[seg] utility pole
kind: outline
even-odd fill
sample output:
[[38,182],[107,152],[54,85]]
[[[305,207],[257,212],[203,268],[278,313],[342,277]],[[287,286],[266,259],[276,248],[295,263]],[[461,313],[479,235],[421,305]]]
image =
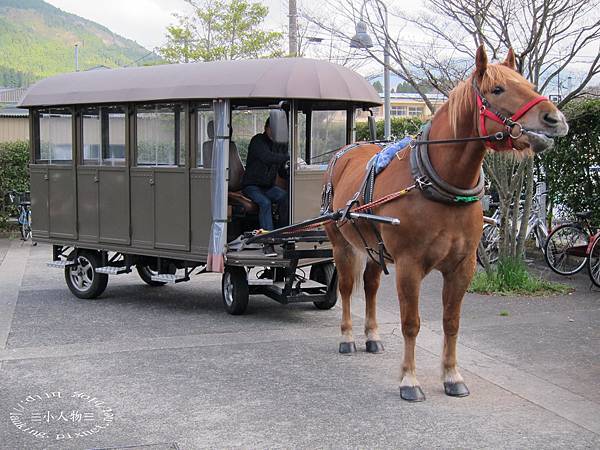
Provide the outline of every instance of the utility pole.
[[77,73],[79,70],[79,60],[78,62],[79,57],[79,53],[78,44],[75,44],[75,69]]
[[297,4],[296,0],[288,0],[289,8],[289,57],[296,57],[298,54],[298,37],[297,14]]

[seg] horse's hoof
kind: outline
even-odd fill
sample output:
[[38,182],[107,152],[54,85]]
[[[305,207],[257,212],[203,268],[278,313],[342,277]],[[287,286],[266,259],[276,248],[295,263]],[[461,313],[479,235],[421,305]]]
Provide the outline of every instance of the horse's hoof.
[[382,342],[378,340],[374,340],[376,341],[366,341],[366,350],[368,353],[372,353],[376,354],[384,352],[384,348]]
[[356,347],[355,342],[341,342],[339,345],[339,353],[344,354],[349,354],[354,353],[357,351]]
[[426,397],[420,386],[400,386],[400,394],[402,399],[411,402],[420,402],[425,401]]
[[446,395],[456,397],[467,397],[470,393],[465,383],[463,382],[449,383],[451,382],[444,382],[444,388]]

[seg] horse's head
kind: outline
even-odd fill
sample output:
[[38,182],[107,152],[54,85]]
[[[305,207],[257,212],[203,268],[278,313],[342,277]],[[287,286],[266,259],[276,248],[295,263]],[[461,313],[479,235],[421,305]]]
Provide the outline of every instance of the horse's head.
[[476,54],[475,69],[471,79],[471,84],[475,93],[479,117],[478,124],[480,133],[485,132],[490,134],[500,131],[509,131],[511,136],[507,145],[517,150],[523,150],[530,149],[537,153],[553,147],[553,138],[566,135],[568,131],[568,125],[564,116],[552,102],[535,91],[533,85],[517,72],[515,66],[515,56],[511,47],[504,62],[499,64],[488,64],[487,56],[483,46],[479,46]]
[[552,147],[554,137],[567,135],[568,125],[564,116],[553,103],[535,91],[534,86],[515,70],[515,54],[510,48],[504,63],[488,64],[487,55],[482,45],[476,52],[475,70],[469,79],[460,83],[451,94],[449,99],[450,119],[455,136],[467,110],[476,111],[477,128],[479,135],[490,135],[500,132],[510,132],[510,137],[503,142],[491,145],[493,149],[504,150],[515,149],[520,151],[531,150],[537,153]]

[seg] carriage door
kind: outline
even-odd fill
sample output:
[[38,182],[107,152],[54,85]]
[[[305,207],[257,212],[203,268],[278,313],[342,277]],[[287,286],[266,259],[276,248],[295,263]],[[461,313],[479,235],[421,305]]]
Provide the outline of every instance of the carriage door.
[[77,125],[80,131],[80,148],[82,149],[77,173],[78,189],[78,213],[79,237],[80,241],[120,244],[126,245],[130,243],[129,232],[129,189],[126,159],[126,108],[119,106],[91,107],[82,109],[77,119]]
[[299,144],[294,146],[296,154],[293,177],[293,189],[292,222],[297,222],[318,216],[320,212],[320,203],[324,174],[333,151],[351,141],[351,125],[353,121],[353,111],[341,110],[309,110],[305,112],[298,111],[296,126],[292,126],[291,130],[297,130],[298,139],[292,139]]
[[76,192],[75,171],[73,163],[73,131],[72,108],[53,108],[41,110],[35,113],[33,122],[34,130],[35,159],[31,169],[31,183],[32,225],[34,237],[68,239],[77,239],[77,234],[75,192]]
[[189,251],[190,240],[189,209],[189,175],[187,149],[187,141],[186,108],[178,104],[155,104],[137,107],[132,123],[135,130],[134,163],[131,168],[131,203],[132,242],[135,246],[170,250]]

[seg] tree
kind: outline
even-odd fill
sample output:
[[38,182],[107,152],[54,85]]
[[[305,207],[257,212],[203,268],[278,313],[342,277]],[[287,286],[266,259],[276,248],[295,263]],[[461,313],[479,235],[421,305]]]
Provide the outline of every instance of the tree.
[[396,92],[407,93],[416,93],[416,90],[409,84],[405,82],[399,82],[396,88]]
[[278,56],[282,54],[281,43],[283,33],[263,30],[260,27],[268,13],[268,8],[261,4],[243,0],[184,0],[194,9],[191,15],[175,14],[178,23],[167,27],[167,43],[157,51],[169,62],[182,62],[224,60]]
[[[390,44],[390,69],[418,93],[431,111],[435,111],[435,107],[426,95],[428,86],[447,96],[458,80],[465,79],[471,73],[477,47],[483,43],[496,61],[511,47],[516,53],[517,68],[541,93],[560,93],[562,86],[560,79],[569,65],[576,62],[585,62],[586,66],[579,76],[573,76],[574,85],[568,94],[560,100],[559,109],[581,94],[592,79],[600,73],[600,54],[598,47],[600,40],[600,0],[426,0],[423,8],[415,14],[400,9],[388,0],[384,0],[390,12],[390,25],[384,26],[384,11],[379,2],[368,2],[368,7],[361,10],[362,1],[357,4],[351,0],[323,0],[318,7],[323,10],[323,2],[347,18],[344,27],[333,28],[324,18],[327,13],[306,13],[313,21],[348,42],[352,36],[355,24],[360,19],[366,22],[368,30],[374,41],[374,47],[362,51],[384,65],[382,49],[386,39]],[[503,250],[506,255],[521,258],[534,183],[532,155],[521,158],[504,158],[500,155],[492,155],[485,161],[485,169],[501,192],[504,216],[501,226],[501,234],[507,246]],[[404,37],[403,30],[416,26],[424,35],[420,43]],[[521,226],[518,226],[519,210],[510,206],[513,200],[517,206],[524,190],[525,197]]]
[[[571,92],[560,101],[559,108],[582,92],[595,75],[600,74],[600,53],[598,47],[600,32],[600,0],[426,0],[424,7],[415,14],[401,9],[393,1],[383,0],[388,6],[391,26],[384,26],[384,12],[378,2],[368,2],[368,7],[361,12],[362,3],[349,0],[322,0],[318,10],[308,10],[303,13],[310,21],[348,43],[354,33],[354,25],[360,18],[366,22],[375,45],[361,51],[384,65],[382,50],[386,38],[390,43],[390,70],[411,86],[420,95],[431,111],[435,111],[435,106],[428,100],[426,85],[447,96],[454,86],[471,72],[476,48],[483,43],[491,52],[492,59],[496,59],[510,47],[515,50],[518,70],[542,92],[560,84],[561,73],[573,62],[587,62],[587,68],[575,82]],[[409,39],[402,32],[410,26],[416,26],[423,34],[422,43]],[[336,10],[337,20],[334,24],[327,18]]]
[[383,87],[380,81],[378,80],[376,80],[373,84],[374,89],[379,93],[383,93]]

